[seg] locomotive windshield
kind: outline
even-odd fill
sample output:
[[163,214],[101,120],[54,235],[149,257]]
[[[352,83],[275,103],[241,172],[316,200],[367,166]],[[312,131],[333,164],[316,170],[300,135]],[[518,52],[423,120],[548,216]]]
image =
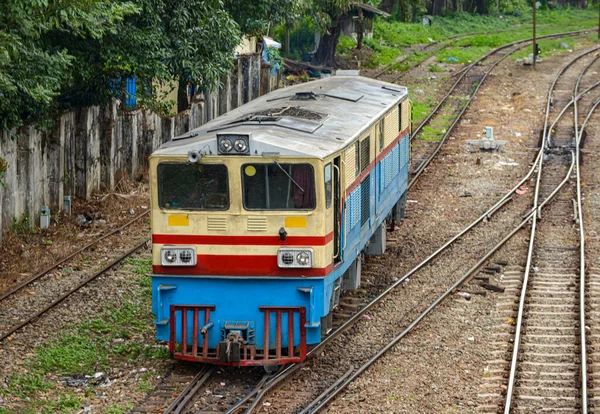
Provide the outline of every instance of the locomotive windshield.
[[227,167],[221,164],[181,163],[159,163],[158,168],[158,202],[160,208],[186,210],[226,210],[229,206],[228,175]]
[[275,162],[266,164],[262,163],[243,164],[242,169],[243,193],[244,207],[249,210],[290,210],[294,209],[305,210],[311,210],[315,208],[315,196],[314,173],[313,167],[309,164],[282,164]]

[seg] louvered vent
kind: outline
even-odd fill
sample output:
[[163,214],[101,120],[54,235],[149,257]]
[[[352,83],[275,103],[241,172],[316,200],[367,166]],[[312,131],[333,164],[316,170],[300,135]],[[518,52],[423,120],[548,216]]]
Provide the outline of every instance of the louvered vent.
[[267,230],[267,219],[266,217],[254,216],[249,216],[247,219],[247,231],[254,232],[266,232]]
[[388,114],[385,118],[385,122],[384,126],[385,132],[384,131],[385,137],[385,147],[391,144],[392,141],[397,137],[399,129],[398,120],[399,120],[398,113],[398,109],[396,108]]
[[352,145],[346,149],[345,157],[346,181],[346,189],[353,183],[356,176],[355,171],[355,158],[356,154],[355,151],[355,147],[356,146]]
[[367,138],[360,142],[360,172],[364,171],[369,165],[370,161],[370,137],[367,137]]
[[401,130],[408,128],[410,120],[410,110],[408,100],[406,100],[401,104],[402,114],[402,121]]
[[225,217],[210,217],[210,215],[207,219],[207,227],[208,231],[227,231],[228,229],[227,222],[227,218]]

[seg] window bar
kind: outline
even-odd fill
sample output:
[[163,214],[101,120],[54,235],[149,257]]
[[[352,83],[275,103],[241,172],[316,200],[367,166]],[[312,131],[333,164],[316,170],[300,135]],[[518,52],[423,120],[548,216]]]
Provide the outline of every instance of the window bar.
[[269,176],[268,172],[268,168],[266,164],[264,167],[265,181],[265,186],[266,204],[266,208],[269,209],[270,209],[270,200],[269,181],[268,176]]

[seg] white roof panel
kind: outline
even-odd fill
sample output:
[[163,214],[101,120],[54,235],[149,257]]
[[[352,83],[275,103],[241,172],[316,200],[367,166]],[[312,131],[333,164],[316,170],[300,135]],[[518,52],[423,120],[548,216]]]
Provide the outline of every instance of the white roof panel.
[[250,134],[250,155],[259,155],[264,152],[277,152],[282,156],[311,156],[323,159],[349,145],[378,119],[407,97],[408,93],[405,87],[358,76],[348,77],[337,77],[336,76],[277,90],[256,99],[162,145],[153,155],[187,155],[189,151],[196,150],[206,155],[217,154],[216,134]]

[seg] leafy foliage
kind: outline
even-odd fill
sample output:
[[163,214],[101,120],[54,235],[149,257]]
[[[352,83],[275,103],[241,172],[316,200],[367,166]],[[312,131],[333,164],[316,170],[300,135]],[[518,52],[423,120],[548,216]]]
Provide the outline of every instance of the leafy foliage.
[[44,39],[50,33],[70,33],[75,37],[87,37],[91,39],[99,39],[108,32],[115,30],[124,17],[139,10],[130,2],[113,3],[100,0],[21,0],[0,3],[0,126],[4,129],[22,125],[23,119],[44,120],[53,106],[61,88],[70,78],[69,68],[72,67],[73,58],[64,47],[47,48]]

